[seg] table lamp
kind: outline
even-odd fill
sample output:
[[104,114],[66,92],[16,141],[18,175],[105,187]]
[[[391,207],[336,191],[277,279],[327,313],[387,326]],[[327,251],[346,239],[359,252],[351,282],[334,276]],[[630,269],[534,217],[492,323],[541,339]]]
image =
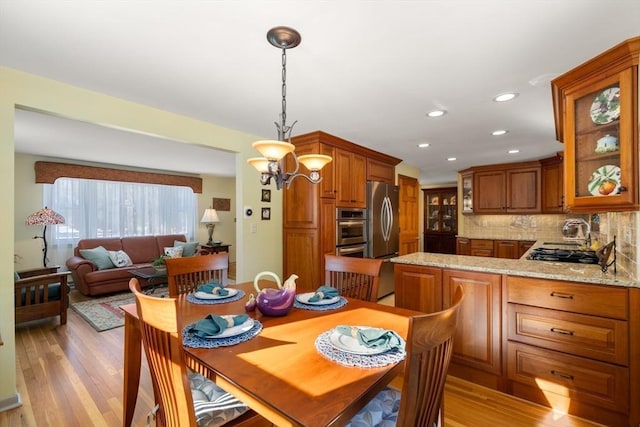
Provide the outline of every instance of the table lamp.
[[42,236],[34,236],[34,239],[42,238],[44,243],[43,252],[43,266],[47,267],[46,263],[48,262],[47,255],[48,247],[46,237],[46,233],[47,225],[53,225],[64,224],[65,220],[63,216],[52,210],[46,207],[28,216],[26,220],[26,225],[44,225]]
[[207,208],[204,213],[201,219],[201,223],[206,223],[207,228],[208,232],[208,238],[207,245],[213,245],[213,239],[212,239],[214,228],[216,223],[220,222],[219,218],[215,209],[211,208]]

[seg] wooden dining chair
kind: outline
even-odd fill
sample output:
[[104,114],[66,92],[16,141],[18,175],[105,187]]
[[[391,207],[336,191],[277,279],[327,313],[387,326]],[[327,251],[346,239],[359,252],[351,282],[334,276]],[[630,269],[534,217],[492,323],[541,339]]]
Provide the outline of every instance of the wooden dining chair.
[[165,259],[169,292],[169,296],[173,297],[194,291],[199,285],[216,280],[223,286],[227,286],[228,280],[229,258],[227,252],[215,254],[187,257],[169,258]]
[[325,284],[337,288],[342,296],[354,298],[367,301],[376,302],[378,290],[382,260],[378,259],[338,256],[325,254]]
[[350,427],[356,425],[360,426],[395,425],[399,426],[430,427],[443,425],[443,396],[445,383],[453,349],[453,341],[458,323],[461,302],[463,298],[463,290],[460,285],[455,291],[453,303],[449,308],[439,312],[411,317],[409,324],[406,350],[407,354],[401,392],[391,387],[384,388],[346,425]]
[[143,294],[138,279],[134,278],[129,281],[130,290],[135,296],[143,344],[151,375],[157,406],[154,410],[157,425],[168,427],[197,426],[255,426],[270,425],[265,419],[247,408],[245,404],[222,389],[214,383],[200,374],[188,370],[182,344],[181,325],[177,315],[177,303],[175,298],[160,298]]

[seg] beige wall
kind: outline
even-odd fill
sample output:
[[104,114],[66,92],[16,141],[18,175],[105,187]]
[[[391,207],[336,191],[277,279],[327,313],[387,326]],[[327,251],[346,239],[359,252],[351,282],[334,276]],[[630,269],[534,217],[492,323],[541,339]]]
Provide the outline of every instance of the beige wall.
[[[16,248],[27,251],[29,237],[33,237],[31,230],[24,230],[16,225],[29,211],[15,212],[17,200],[26,207],[35,200],[33,194],[16,194],[14,183],[15,175],[14,140],[14,108],[24,108],[95,124],[111,126],[122,129],[166,138],[184,143],[208,146],[236,153],[236,176],[235,209],[240,212],[242,205],[259,205],[258,174],[245,160],[255,155],[250,143],[264,137],[248,134],[176,114],[3,67],[0,67],[0,185],[2,197],[10,202],[0,204],[0,238],[6,244],[0,245],[0,331],[4,344],[0,349],[0,408],[9,406],[16,397],[14,318],[13,311],[13,290],[11,286],[14,268],[14,255]],[[235,226],[236,234],[235,250],[238,273],[238,280],[249,280],[260,271],[269,270],[282,274],[282,193],[272,190],[272,221],[260,221],[259,215],[245,221],[240,215]],[[249,233],[251,223],[256,223],[257,233]],[[14,243],[19,236],[21,244]]]

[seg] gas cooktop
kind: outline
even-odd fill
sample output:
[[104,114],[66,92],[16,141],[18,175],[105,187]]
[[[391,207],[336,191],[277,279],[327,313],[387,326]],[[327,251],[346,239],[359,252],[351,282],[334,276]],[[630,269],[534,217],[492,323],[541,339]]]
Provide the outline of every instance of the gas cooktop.
[[540,247],[541,248],[532,249],[528,258],[531,260],[554,261],[561,262],[591,264],[599,264],[599,259],[595,251],[571,249],[549,248]]

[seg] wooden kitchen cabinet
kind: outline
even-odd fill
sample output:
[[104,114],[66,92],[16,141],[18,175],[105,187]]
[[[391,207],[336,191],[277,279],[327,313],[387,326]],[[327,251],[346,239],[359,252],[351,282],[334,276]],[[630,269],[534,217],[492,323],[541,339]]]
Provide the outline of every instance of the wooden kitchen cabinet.
[[461,174],[462,191],[462,199],[461,212],[464,214],[469,214],[473,213],[473,172],[467,172]]
[[514,240],[471,239],[462,237],[457,237],[456,242],[456,255],[466,255],[490,257],[513,259],[519,259],[534,245],[536,241]]
[[627,288],[586,284],[512,276],[508,276],[505,284],[507,339],[507,374],[509,391],[516,396],[559,409],[569,408],[570,413],[608,425],[628,425],[631,402],[630,355],[629,295]]
[[542,213],[565,213],[564,201],[563,158],[562,153],[558,153],[556,156],[541,160],[541,187],[542,191],[541,206]]
[[518,241],[518,251],[516,259],[520,259],[535,243],[535,241]]
[[552,80],[552,88],[557,139],[565,143],[564,157],[565,202],[568,210],[574,212],[615,211],[637,210],[639,206],[638,185],[638,69],[640,53],[640,36],[626,41]]
[[470,246],[470,255],[474,256],[489,257],[494,257],[494,244],[493,240],[485,239],[471,239]]
[[[318,153],[330,155],[334,159],[321,170],[322,181],[318,184],[313,184],[300,177],[293,180],[289,189],[283,189],[283,275],[287,277],[294,273],[298,275],[297,285],[302,290],[314,290],[324,282],[324,254],[335,253],[336,231],[336,207],[340,206],[339,199],[344,198],[357,201],[350,206],[366,207],[365,193],[366,189],[367,165],[372,164],[372,176],[388,177],[390,170],[394,170],[400,159],[365,148],[321,131],[317,131],[292,138],[291,142],[296,146],[295,151],[297,155]],[[292,171],[295,167],[292,156],[285,156],[286,171]],[[300,165],[300,172],[309,173],[304,166]],[[344,190],[350,193],[345,195]]]
[[464,291],[464,299],[461,307],[460,318],[455,338],[452,360],[453,366],[449,371],[455,376],[457,372],[468,373],[471,369],[480,372],[477,378],[483,378],[487,385],[496,387],[499,379],[502,374],[501,339],[501,275],[496,274],[444,269],[442,278],[443,282],[443,305],[445,309],[451,306],[456,287],[462,286]]
[[471,240],[467,238],[460,237],[456,237],[456,254],[459,255],[471,255]]
[[396,264],[394,268],[395,296],[395,306],[418,311],[425,313],[434,313],[443,309],[442,288],[442,268],[436,268]]
[[457,215],[457,187],[446,187],[448,188],[428,189],[423,190],[425,204],[423,224],[424,224],[424,251],[428,252],[452,254],[456,253]]
[[336,197],[336,207],[366,208],[366,159],[364,156],[336,148],[335,153],[336,188],[337,192]]
[[494,240],[493,247],[493,256],[497,258],[518,259],[518,242],[514,240]]
[[444,268],[423,265],[395,263],[396,306],[420,310],[428,313],[450,307],[456,287],[463,286],[464,294],[449,373],[469,381],[570,414],[594,421],[603,425],[635,427],[640,423],[640,363],[640,345],[637,338],[640,328],[640,292],[639,288],[576,282]]
[[380,161],[369,158],[367,158],[367,174],[366,181],[376,181],[385,182],[391,184],[395,184],[395,165]]
[[463,178],[463,189],[464,187],[464,178],[471,173],[473,178],[472,190],[472,206],[469,211],[465,211],[463,206],[463,212],[478,214],[517,213],[541,213],[541,166],[539,161],[503,164],[474,167],[468,170],[459,172]]
[[458,286],[463,286],[464,295],[456,334],[451,364],[449,369],[451,374],[465,378],[472,377],[481,384],[494,388],[498,388],[498,380],[502,374],[501,341],[501,278],[500,274],[493,274],[400,264],[395,264],[395,306],[430,313],[438,311],[451,306],[454,293]]

